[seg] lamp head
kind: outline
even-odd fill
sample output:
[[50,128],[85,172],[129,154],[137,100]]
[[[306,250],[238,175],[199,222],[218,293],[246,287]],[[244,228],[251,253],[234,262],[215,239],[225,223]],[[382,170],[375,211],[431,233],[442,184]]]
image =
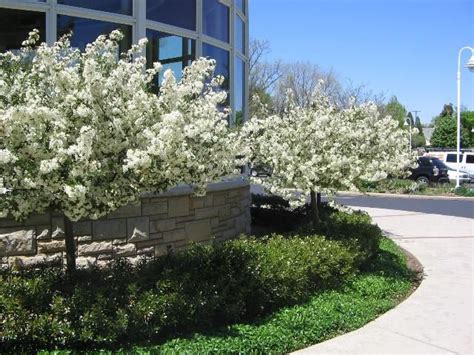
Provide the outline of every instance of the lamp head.
[[466,66],[471,72],[474,72],[474,52],[473,52],[471,57],[468,62]]

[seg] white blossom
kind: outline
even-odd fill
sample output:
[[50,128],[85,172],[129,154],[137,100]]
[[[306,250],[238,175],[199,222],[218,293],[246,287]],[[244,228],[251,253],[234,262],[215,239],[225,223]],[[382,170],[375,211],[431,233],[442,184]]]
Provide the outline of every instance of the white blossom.
[[280,115],[269,115],[264,106],[259,109],[260,117],[254,117],[244,125],[240,133],[242,152],[246,155],[247,160],[268,166],[273,172],[272,176],[264,179],[257,179],[269,192],[287,198],[293,206],[304,203],[309,192],[314,191],[332,195],[341,190],[357,190],[356,183],[361,180],[379,180],[391,175],[397,175],[406,170],[415,157],[407,151],[408,137],[405,130],[398,128],[397,122],[388,116],[384,117],[380,115],[375,104],[371,102],[340,111],[332,106],[328,97],[318,90],[314,95],[311,104],[305,108],[297,106],[290,91],[286,103],[287,109]]
[[14,154],[7,149],[0,149],[0,164],[6,164],[15,162],[17,159]]
[[221,112],[220,105],[226,96],[217,86],[218,80],[212,79],[216,61],[201,58],[183,71],[182,80],[176,80],[172,71],[166,71],[158,96],[147,89],[163,66],[154,62],[151,69],[143,70],[147,60],[139,55],[144,52],[146,40],[141,40],[126,53],[118,56],[119,41],[124,37],[118,30],[107,36],[99,36],[95,42],[87,45],[84,53],[72,48],[67,35],[51,46],[43,43],[36,47],[39,36],[38,31],[33,31],[19,52],[0,53],[0,167],[1,185],[0,214],[22,218],[35,211],[40,212],[50,207],[59,208],[72,220],[89,217],[97,218],[123,205],[135,201],[143,191],[161,191],[182,183],[195,185],[198,192],[203,191],[205,185],[233,172],[237,145],[236,135],[230,134],[226,121],[228,111]]
[[51,158],[53,159],[44,160],[40,162],[39,172],[42,174],[46,174],[50,173],[55,170],[59,168],[60,166],[59,160],[56,158]]

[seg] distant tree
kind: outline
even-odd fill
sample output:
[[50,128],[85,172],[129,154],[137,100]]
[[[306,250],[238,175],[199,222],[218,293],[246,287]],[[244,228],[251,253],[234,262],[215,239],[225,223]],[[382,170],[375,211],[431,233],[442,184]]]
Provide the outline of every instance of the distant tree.
[[474,111],[462,111],[461,114],[461,119],[464,125],[466,125],[466,128],[473,128],[474,126]]
[[414,126],[417,130],[418,132],[413,136],[412,141],[412,147],[416,148],[419,147],[424,147],[426,144],[426,139],[424,135],[423,128],[420,118],[418,116],[415,118],[415,122]]
[[[453,104],[444,104],[441,114],[433,119],[434,129],[431,141],[431,145],[437,147],[444,147],[455,148],[457,145],[457,121],[456,112],[454,109]],[[461,146],[464,148],[468,147],[474,144],[474,139],[472,130],[474,126],[474,111],[463,111],[461,114]]]
[[272,96],[267,92],[262,89],[258,88],[254,88],[252,95],[250,98],[249,109],[250,114],[250,118],[252,118],[259,115],[262,105],[269,111],[273,111],[274,105]]
[[454,113],[453,105],[451,104],[445,104],[442,111],[440,115],[440,117],[452,117]]
[[354,104],[359,104],[369,102],[373,102],[377,107],[382,117],[387,115],[384,109],[386,99],[383,92],[378,93],[374,93],[368,88],[366,84],[354,84],[351,79],[346,79],[344,85],[343,84],[344,89],[336,98],[335,103],[338,107],[347,108]]
[[317,88],[321,89],[329,98],[333,104],[337,97],[343,90],[343,89],[336,75],[333,71],[326,72],[316,64],[309,62],[297,62],[284,65],[283,74],[279,81],[274,94],[274,100],[278,112],[282,112],[286,108],[287,96],[288,91],[292,91],[295,102],[298,106],[305,107],[309,105],[312,101],[313,96]]
[[470,141],[465,143],[470,147],[474,147],[474,111],[462,111],[461,114],[461,118],[462,126],[467,132]]
[[418,130],[422,132],[422,130],[423,126],[421,122],[420,117],[417,116],[415,120],[415,126]]
[[270,62],[265,58],[271,51],[269,42],[255,39],[251,39],[250,44],[249,66],[250,68],[250,81],[249,85],[251,91],[255,90],[259,90],[267,92],[272,90],[273,86],[276,84],[283,74],[283,65],[280,59]]
[[[435,120],[435,125],[433,133],[431,139],[431,146],[436,147],[455,148],[457,145],[457,123],[455,118],[450,116],[438,116]],[[470,142],[469,132],[464,128],[461,132],[461,146],[464,147],[469,146]]]
[[411,127],[415,127],[415,124],[413,116],[411,112],[408,112],[407,117],[406,115],[406,120],[410,122],[408,122],[410,126]]
[[436,127],[438,120],[439,120],[444,117],[450,117],[450,118],[454,117],[454,111],[453,104],[445,104],[440,114],[432,119],[432,126],[435,127]]
[[412,138],[412,146],[413,148],[424,147],[426,144],[426,139],[423,133],[416,133],[418,134],[414,134]]
[[[270,94],[273,90],[274,87],[283,75],[283,63],[279,60],[271,61],[267,61],[266,56],[271,52],[269,42],[260,40],[252,39],[250,45],[249,65],[250,69],[249,86],[249,90],[251,102],[261,102],[268,106],[268,109],[273,110],[273,101]],[[258,110],[258,106],[251,103],[249,109],[251,117],[255,116]],[[256,96],[256,100],[252,99]]]
[[399,122],[399,127],[403,127],[407,114],[406,108],[399,102],[396,96],[393,96],[390,100],[385,107],[385,113],[391,116],[391,117]]
[[359,104],[371,101],[379,108],[383,106],[384,94],[375,94],[367,88],[365,84],[356,85],[349,79],[342,81],[337,73],[332,70],[326,71],[316,64],[309,62],[296,62],[283,65],[283,74],[276,85],[274,95],[274,103],[278,112],[282,112],[285,108],[286,96],[289,89],[292,92],[298,105],[303,106],[308,106],[311,102],[316,88],[322,91],[329,99],[331,103],[339,110],[346,109],[355,104]]

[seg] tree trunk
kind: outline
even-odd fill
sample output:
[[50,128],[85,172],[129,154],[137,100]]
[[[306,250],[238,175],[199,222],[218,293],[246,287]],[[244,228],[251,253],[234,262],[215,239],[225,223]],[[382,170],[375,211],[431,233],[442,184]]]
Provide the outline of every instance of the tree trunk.
[[321,209],[321,193],[318,192],[317,195],[317,203],[318,211],[322,210]]
[[316,192],[312,190],[310,195],[311,197],[311,210],[312,214],[313,226],[315,230],[319,230],[320,224],[319,208],[320,200],[320,195],[318,192],[318,197],[316,196]]
[[65,234],[66,249],[67,271],[69,273],[73,273],[76,269],[76,249],[73,231],[73,222],[66,216],[64,216]]

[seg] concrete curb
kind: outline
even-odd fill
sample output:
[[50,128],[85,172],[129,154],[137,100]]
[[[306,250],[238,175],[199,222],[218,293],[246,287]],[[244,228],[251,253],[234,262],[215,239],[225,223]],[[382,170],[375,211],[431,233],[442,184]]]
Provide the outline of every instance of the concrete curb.
[[448,200],[469,201],[474,201],[474,197],[449,196],[431,195],[416,195],[404,194],[382,193],[368,193],[348,191],[337,191],[337,196],[361,196],[384,197],[392,197],[410,199],[417,199],[440,200]]

